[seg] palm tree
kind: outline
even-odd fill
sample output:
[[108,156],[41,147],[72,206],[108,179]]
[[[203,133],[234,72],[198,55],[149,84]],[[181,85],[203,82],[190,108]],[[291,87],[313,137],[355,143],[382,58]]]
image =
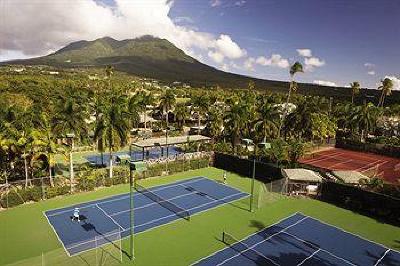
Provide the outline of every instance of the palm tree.
[[53,176],[52,174],[55,163],[55,157],[54,159],[55,154],[64,152],[63,151],[62,147],[56,143],[52,135],[50,126],[42,128],[41,130],[36,130],[36,129],[32,131],[32,136],[33,140],[31,145],[38,148],[33,158],[39,158],[43,155],[47,160],[50,184],[53,188],[54,184]]
[[53,128],[54,133],[60,137],[65,137],[66,134],[73,133],[78,136],[82,139],[87,136],[88,128],[86,121],[89,117],[86,107],[82,103],[78,103],[75,99],[70,97],[66,98],[61,98],[57,103],[55,110],[55,115],[52,120]]
[[376,125],[376,122],[380,112],[378,108],[373,105],[372,103],[368,103],[367,105],[359,106],[355,108],[351,116],[351,120],[354,125],[356,125],[360,133],[361,142],[362,141],[364,140],[366,135],[374,129]]
[[200,130],[201,116],[205,114],[206,114],[210,104],[210,99],[208,95],[206,94],[201,94],[193,98],[192,102],[198,115],[197,114],[198,120],[198,134],[200,134]]
[[288,94],[286,102],[286,104],[283,116],[282,116],[279,129],[279,136],[277,137],[280,137],[281,133],[282,125],[283,127],[283,122],[285,119],[287,115],[288,111],[288,105],[290,101],[291,95],[291,93],[296,91],[298,87],[297,83],[294,81],[294,77],[296,73],[303,73],[303,67],[301,63],[297,61],[290,67],[289,73],[290,75],[290,80]]
[[227,114],[226,119],[226,124],[228,132],[230,132],[233,151],[234,154],[236,154],[236,150],[235,148],[240,139],[242,134],[242,130],[246,127],[246,123],[248,122],[247,118],[248,114],[247,113],[247,109],[243,105],[238,103],[231,106],[231,111]]
[[217,107],[212,107],[209,112],[209,116],[207,128],[210,135],[213,141],[214,142],[220,135],[222,131],[224,123],[223,110]]
[[[99,121],[96,126],[95,133],[94,132],[95,139],[99,140],[106,141],[109,149],[109,167],[109,174],[110,180],[113,176],[113,151],[117,148],[126,144],[128,135],[129,127],[129,118],[130,114],[128,110],[128,106],[125,95],[116,95],[112,95],[109,100],[108,104],[100,115],[99,117]],[[116,92],[111,92],[113,94]]]
[[394,85],[392,80],[388,78],[386,78],[380,82],[383,84],[377,88],[382,90],[382,91],[378,105],[378,107],[382,107],[384,106],[384,102],[386,97],[387,96],[391,95],[392,91]]
[[[161,96],[159,105],[161,110],[162,110],[165,115],[166,123],[166,146],[168,143],[168,132],[169,124],[168,126],[169,121],[168,116],[169,116],[169,112],[172,110],[176,103],[176,99],[174,94],[172,90],[168,89],[169,90],[166,90],[164,94]],[[167,148],[168,150],[168,146]]]
[[181,129],[183,129],[185,122],[189,115],[188,108],[184,103],[179,103],[181,104],[177,104],[175,110],[175,117],[178,123],[178,127]]
[[113,66],[106,66],[105,71],[106,76],[108,81],[108,89],[111,90],[111,78],[114,72],[114,70]]
[[360,90],[360,83],[356,81],[355,81],[351,83],[350,82],[350,86],[352,91],[352,96],[351,101],[353,105],[354,103],[354,96],[358,94]]
[[260,108],[258,118],[254,126],[256,131],[261,131],[263,135],[262,136],[263,142],[266,142],[267,137],[272,138],[276,135],[279,129],[279,128],[277,120],[279,119],[279,115],[276,107],[268,103],[266,103]]
[[284,125],[285,137],[288,133],[292,132],[297,138],[309,137],[313,136],[311,131],[312,127],[312,115],[313,111],[308,100],[304,98],[298,105],[295,111],[288,115],[286,120],[284,121]]

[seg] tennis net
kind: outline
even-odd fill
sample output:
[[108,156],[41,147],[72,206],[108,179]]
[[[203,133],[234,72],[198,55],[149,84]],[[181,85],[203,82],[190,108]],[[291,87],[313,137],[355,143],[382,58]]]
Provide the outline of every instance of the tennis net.
[[223,231],[222,239],[223,243],[224,243],[230,247],[243,256],[253,261],[258,265],[279,265],[276,263],[275,262],[251,247],[250,247],[241,241],[237,240],[235,237],[228,233],[224,232]]
[[187,220],[190,220],[190,213],[186,210],[159,196],[153,192],[142,186],[137,183],[135,185],[135,189],[139,192],[143,194],[152,200],[156,202],[165,208],[173,212],[180,217]]

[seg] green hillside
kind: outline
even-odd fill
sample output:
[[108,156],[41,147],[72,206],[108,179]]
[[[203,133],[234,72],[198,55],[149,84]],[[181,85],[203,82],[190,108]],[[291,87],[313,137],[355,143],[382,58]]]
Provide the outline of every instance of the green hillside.
[[[90,67],[103,67],[110,64],[117,70],[138,76],[156,79],[166,82],[180,81],[189,84],[194,87],[208,87],[217,85],[224,88],[246,88],[250,80],[254,81],[257,89],[275,92],[285,92],[288,86],[287,82],[257,79],[241,75],[224,72],[204,64],[189,56],[165,39],[161,39],[150,36],[145,36],[138,38],[118,41],[109,37],[105,37],[92,41],[80,41],[72,43],[54,53],[47,56],[23,60],[17,60],[0,63],[0,65],[46,65],[63,68]],[[300,84],[298,93],[306,95],[317,95],[342,99],[350,99],[351,91],[347,88],[329,87],[312,84]],[[376,90],[362,90],[360,99],[377,102],[379,98],[380,92]],[[400,102],[400,92],[394,92],[393,96],[388,99],[388,104]]]

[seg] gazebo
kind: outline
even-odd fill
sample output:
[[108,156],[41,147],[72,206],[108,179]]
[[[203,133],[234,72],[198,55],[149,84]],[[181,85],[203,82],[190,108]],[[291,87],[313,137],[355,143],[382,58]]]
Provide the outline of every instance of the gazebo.
[[323,180],[322,176],[318,173],[308,169],[298,168],[292,169],[281,169],[282,174],[287,180],[287,193],[291,194],[295,193],[296,194],[316,194],[318,187]]
[[146,157],[145,155],[148,150],[152,148],[159,147],[161,148],[161,153],[162,155],[164,151],[164,147],[167,151],[167,157],[168,155],[168,147],[191,142],[207,142],[212,139],[210,138],[205,136],[199,135],[192,135],[188,136],[183,136],[171,137],[165,138],[167,137],[151,138],[141,140],[131,144],[133,146],[142,150],[142,154],[141,158],[137,159],[135,158],[132,160],[140,161],[144,160]]

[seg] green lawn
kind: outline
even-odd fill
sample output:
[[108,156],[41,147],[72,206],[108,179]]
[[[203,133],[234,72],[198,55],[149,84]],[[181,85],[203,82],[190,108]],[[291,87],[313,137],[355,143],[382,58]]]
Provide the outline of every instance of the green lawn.
[[[135,265],[187,265],[225,246],[220,242],[221,232],[225,230],[241,238],[296,212],[301,212],[369,239],[384,244],[390,248],[400,250],[400,228],[379,222],[375,220],[316,200],[284,198],[273,203],[265,205],[254,213],[247,212],[249,199],[243,199],[232,204],[228,204],[193,216],[190,221],[180,220],[140,234],[135,238],[136,252]],[[79,256],[68,257],[63,250],[61,245],[42,212],[47,210],[127,192],[129,188],[126,184],[107,188],[103,188],[93,192],[83,193],[22,206],[0,212],[0,265],[41,265],[42,258],[46,265],[94,265],[96,259],[106,265],[116,264],[117,253],[115,248],[110,246],[101,251],[89,251]],[[214,168],[206,168],[164,177],[147,179],[141,182],[146,186],[158,185],[196,176],[206,176],[210,178],[221,179],[222,170]],[[228,184],[244,191],[250,191],[250,180],[234,174],[228,174]],[[123,239],[123,250],[129,252],[129,239]],[[128,257],[123,254],[123,265],[131,264]]]

